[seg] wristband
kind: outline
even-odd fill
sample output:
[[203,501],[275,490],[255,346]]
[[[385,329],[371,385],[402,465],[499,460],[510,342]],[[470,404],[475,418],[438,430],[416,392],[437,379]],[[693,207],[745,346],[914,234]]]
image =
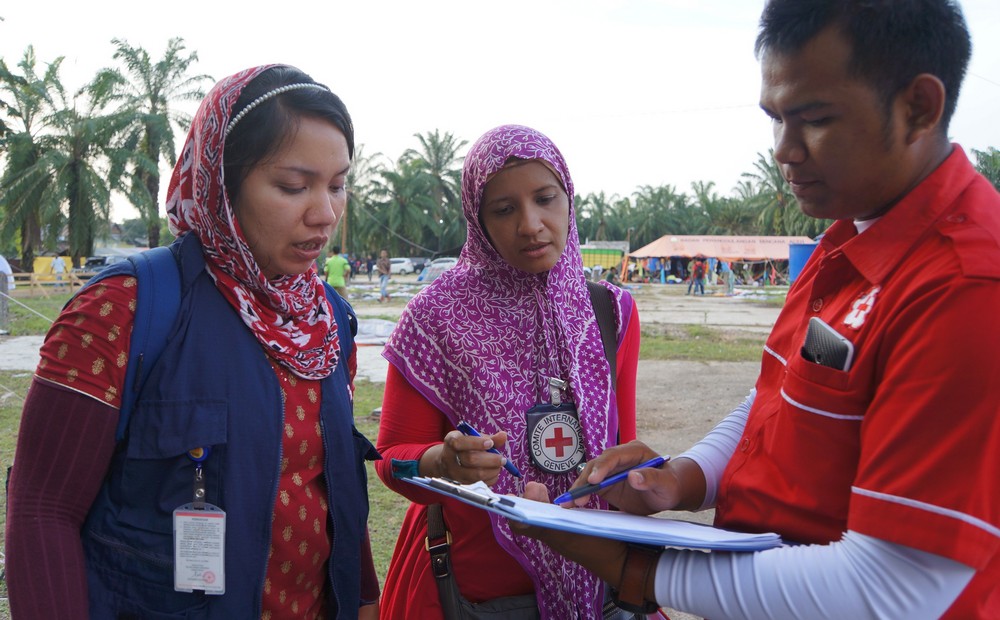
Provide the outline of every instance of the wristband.
[[662,548],[628,544],[626,556],[617,588],[611,588],[612,599],[617,606],[626,611],[634,613],[649,614],[656,612],[659,607],[656,602],[646,600],[645,595],[647,582],[653,575],[661,553]]

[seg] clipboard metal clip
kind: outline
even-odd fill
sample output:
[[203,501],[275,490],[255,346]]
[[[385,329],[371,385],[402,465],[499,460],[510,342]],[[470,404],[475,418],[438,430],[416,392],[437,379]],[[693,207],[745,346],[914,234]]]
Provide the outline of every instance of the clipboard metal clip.
[[[505,505],[514,505],[509,501],[502,497],[498,497],[487,488],[482,492],[470,487],[472,485],[464,485],[456,481],[445,478],[437,478],[431,477],[426,479],[428,485],[444,492],[486,507],[493,507],[498,504]],[[482,482],[477,484],[485,486]]]

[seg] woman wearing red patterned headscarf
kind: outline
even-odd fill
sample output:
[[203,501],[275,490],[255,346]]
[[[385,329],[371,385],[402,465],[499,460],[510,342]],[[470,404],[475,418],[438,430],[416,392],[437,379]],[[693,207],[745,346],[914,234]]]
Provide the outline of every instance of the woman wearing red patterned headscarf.
[[[601,453],[606,447],[635,438],[635,372],[638,358],[639,326],[633,298],[619,287],[603,287],[597,293],[610,295],[617,346],[616,375],[613,379],[584,275],[573,206],[573,184],[561,153],[545,135],[524,126],[506,125],[487,132],[470,148],[463,169],[462,200],[468,235],[458,262],[408,303],[383,353],[390,363],[382,409],[378,446],[385,458],[375,466],[384,483],[411,500],[386,579],[382,605],[382,618],[445,618],[426,547],[428,505],[442,503],[444,521],[452,536],[451,561],[462,605],[483,604],[505,610],[502,618],[600,618],[605,591],[595,576],[533,540],[512,533],[506,520],[399,480],[406,475],[442,476],[468,483],[482,480],[501,493],[520,495],[527,481],[542,481],[553,494],[568,490],[582,462]],[[454,429],[464,420],[484,436],[468,437]],[[494,446],[500,455],[484,451]]]
[[153,284],[137,278],[130,262],[104,273],[69,303],[49,332],[23,414],[10,488],[7,540],[8,579],[13,616],[20,618],[349,618],[375,616],[378,588],[366,532],[367,500],[363,461],[378,455],[353,427],[352,386],[355,363],[350,307],[318,278],[314,264],[343,214],[354,141],[351,119],[340,98],[296,68],[264,65],[219,81],[201,104],[170,183],[167,204],[170,228],[179,237],[171,247],[181,279],[179,291],[180,306],[165,349],[152,365],[126,426],[116,434],[134,319],[137,287]]

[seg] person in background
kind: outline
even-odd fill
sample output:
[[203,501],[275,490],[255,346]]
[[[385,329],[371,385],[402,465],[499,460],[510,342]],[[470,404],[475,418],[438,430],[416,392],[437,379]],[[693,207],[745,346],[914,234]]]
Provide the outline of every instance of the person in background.
[[[462,201],[468,234],[458,262],[409,301],[384,350],[389,365],[377,445],[385,457],[375,468],[384,484],[411,500],[385,581],[382,609],[383,618],[445,618],[425,544],[429,505],[440,503],[452,539],[451,562],[462,605],[481,604],[507,618],[600,618],[605,589],[595,576],[531,539],[513,534],[506,520],[402,481],[400,475],[442,476],[467,483],[482,480],[501,493],[521,493],[527,480],[542,481],[555,493],[568,489],[580,464],[612,445],[635,438],[635,381],[640,333],[635,303],[629,294],[616,286],[600,285],[595,293],[610,295],[616,374],[612,374],[588,292],[574,216],[572,180],[561,153],[546,136],[525,126],[507,125],[489,130],[474,143],[465,159],[462,180]],[[463,420],[482,432],[483,437],[465,436],[455,428]],[[515,466],[523,480],[504,468],[504,463]],[[495,445],[501,455],[484,451]],[[595,497],[590,507],[605,505]]]
[[5,257],[0,254],[0,335],[5,335],[10,332],[7,330],[9,317],[9,296],[15,287],[15,282],[12,269],[9,263]]
[[341,247],[338,245],[334,245],[330,256],[325,263],[326,282],[331,285],[338,294],[345,299],[347,298],[346,280],[351,271],[350,264],[341,254]]
[[11,266],[7,259],[4,256],[0,255],[0,278],[4,278],[7,284],[6,289],[7,292],[13,291],[16,287],[16,283]]
[[390,298],[387,289],[389,280],[391,276],[391,263],[388,251],[383,248],[376,263],[376,268],[379,274],[380,296],[379,302],[388,302]]
[[622,282],[618,275],[617,267],[612,266],[609,269],[604,279],[609,283],[616,286],[622,286]]
[[376,260],[374,254],[369,254],[365,262],[365,267],[369,282],[373,281],[372,280],[373,274],[375,270],[375,266]]
[[[1000,307],[1000,193],[974,169],[960,146],[948,142],[948,130],[972,47],[961,8],[953,1],[770,0],[764,8],[756,48],[762,63],[761,107],[773,122],[775,159],[806,215],[834,220],[792,287],[764,349],[759,378],[747,401],[690,451],[662,468],[630,472],[626,483],[610,486],[601,496],[625,511],[642,513],[715,507],[715,525],[734,530],[779,533],[789,546],[743,554],[652,549],[538,529],[527,531],[597,572],[616,586],[621,600],[646,609],[658,604],[710,618],[909,618],[1000,619],[1000,364],[995,363],[1000,331],[993,309]],[[592,482],[652,457],[653,452],[639,442],[606,452],[588,463],[578,483]],[[822,333],[831,336],[844,356],[828,355],[811,343]],[[533,484],[525,495],[544,500],[546,489]]]
[[56,284],[56,288],[61,289],[63,288],[63,276],[66,271],[66,265],[62,256],[57,255],[52,259],[49,272],[55,276]]
[[725,290],[725,296],[733,296],[735,284],[734,285],[735,276],[730,261],[724,260],[720,260],[720,270]]
[[697,255],[689,264],[688,268],[689,274],[689,281],[687,294],[699,294],[699,289],[701,295],[705,295],[706,264],[703,257]]
[[[352,387],[355,359],[348,305],[319,279],[314,265],[346,207],[345,185],[355,148],[352,121],[340,98],[296,68],[273,64],[244,70],[219,82],[201,103],[168,188],[167,210],[181,282],[180,309],[168,344],[153,366],[120,441],[116,437],[136,299],[136,276],[111,266],[67,305],[48,333],[23,412],[10,484],[6,536],[6,566],[12,616],[24,620],[36,618],[372,618],[377,616],[378,583],[366,530],[368,507],[364,461],[378,456],[353,426]],[[222,531],[206,524],[201,538],[181,539],[175,553],[173,530],[193,515],[225,513]],[[221,555],[193,559],[182,549],[219,550]]]

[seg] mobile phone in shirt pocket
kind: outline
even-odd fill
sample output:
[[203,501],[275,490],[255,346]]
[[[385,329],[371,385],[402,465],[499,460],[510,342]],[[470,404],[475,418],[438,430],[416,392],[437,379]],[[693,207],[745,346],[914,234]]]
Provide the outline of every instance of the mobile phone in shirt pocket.
[[854,354],[854,346],[852,342],[818,317],[812,317],[809,322],[805,339],[801,352],[804,359],[817,364],[846,372],[850,369]]

